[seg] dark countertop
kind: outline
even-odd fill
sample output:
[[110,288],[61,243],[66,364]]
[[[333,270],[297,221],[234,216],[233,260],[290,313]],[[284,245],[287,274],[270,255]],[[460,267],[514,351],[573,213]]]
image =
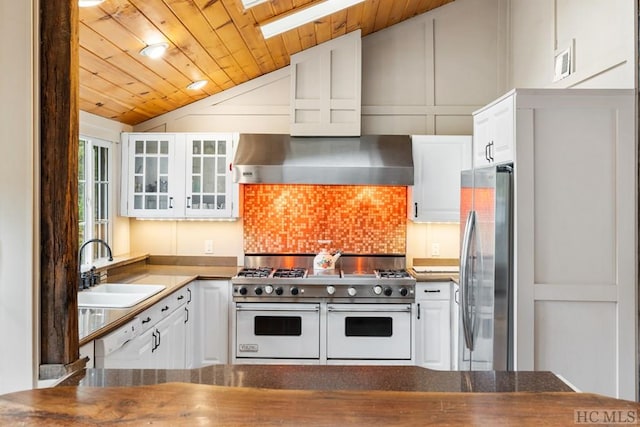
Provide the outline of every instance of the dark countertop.
[[115,387],[151,385],[172,382],[192,383],[236,387],[250,387],[276,389],[315,390],[374,390],[397,391],[448,392],[572,392],[571,388],[551,372],[507,372],[485,371],[481,372],[437,371],[415,366],[272,365],[213,365],[197,369],[187,370],[122,369],[88,369],[80,371],[58,385],[61,386]]
[[459,273],[420,273],[410,268],[409,271],[411,275],[415,278],[418,283],[423,282],[447,282],[452,281],[459,284]]

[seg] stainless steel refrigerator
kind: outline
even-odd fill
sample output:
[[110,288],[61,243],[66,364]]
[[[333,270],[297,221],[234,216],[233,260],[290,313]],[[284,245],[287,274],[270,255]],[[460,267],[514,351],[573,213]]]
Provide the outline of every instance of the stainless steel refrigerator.
[[513,256],[513,165],[501,165],[463,171],[461,177],[461,246],[459,296],[458,300],[460,312],[459,370],[513,370],[514,346],[513,331],[514,327]]

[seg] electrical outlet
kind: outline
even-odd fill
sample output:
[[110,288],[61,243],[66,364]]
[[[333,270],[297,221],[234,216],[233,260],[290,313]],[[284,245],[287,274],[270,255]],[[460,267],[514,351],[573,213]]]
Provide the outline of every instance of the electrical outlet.
[[440,255],[440,247],[439,243],[432,243],[431,248],[431,256],[436,257]]
[[204,245],[204,253],[207,254],[213,254],[214,250],[213,249],[213,240],[212,240],[208,239],[210,240],[205,240]]

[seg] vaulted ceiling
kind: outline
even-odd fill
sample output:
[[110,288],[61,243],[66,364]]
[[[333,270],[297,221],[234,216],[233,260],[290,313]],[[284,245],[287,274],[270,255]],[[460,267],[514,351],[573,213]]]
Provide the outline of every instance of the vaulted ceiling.
[[[260,24],[297,9],[319,2],[318,0],[272,0],[245,11],[240,0],[106,0],[99,7],[80,8],[80,108],[85,111],[130,125],[136,124],[235,86],[288,65],[293,54],[360,28],[364,36],[445,4],[454,0],[368,0],[298,28],[265,40],[259,28]],[[147,45],[159,42],[169,43],[169,49],[161,59],[153,59],[140,55],[139,51]],[[187,85],[196,80],[207,80],[209,84],[198,90],[188,90]]]

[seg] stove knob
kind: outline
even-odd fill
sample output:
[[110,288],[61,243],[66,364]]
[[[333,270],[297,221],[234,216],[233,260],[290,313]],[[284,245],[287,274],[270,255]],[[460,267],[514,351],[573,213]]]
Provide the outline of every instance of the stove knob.
[[382,293],[382,287],[378,285],[377,285],[373,288],[374,294],[379,295]]
[[278,295],[282,295],[283,293],[283,288],[281,287],[279,287],[275,289],[275,293]]
[[329,295],[334,295],[336,290],[334,286],[327,286],[326,290]]
[[384,294],[387,296],[391,296],[393,292],[391,288],[388,287],[384,289]]
[[239,293],[242,295],[246,295],[248,291],[246,287],[242,287],[239,289]]
[[270,285],[266,285],[268,286],[265,286],[265,292],[266,294],[270,294],[272,293],[274,289],[273,290],[273,286]]
[[257,295],[261,295],[263,293],[263,289],[261,287],[257,287],[255,290],[255,294]]
[[298,295],[299,293],[299,291],[297,287],[292,287],[290,291],[292,295]]
[[400,291],[399,290],[401,296],[407,296],[408,292],[409,291],[405,288],[401,288]]
[[352,297],[356,295],[357,293],[357,292],[356,288],[352,287],[349,287],[347,291],[348,295]]

